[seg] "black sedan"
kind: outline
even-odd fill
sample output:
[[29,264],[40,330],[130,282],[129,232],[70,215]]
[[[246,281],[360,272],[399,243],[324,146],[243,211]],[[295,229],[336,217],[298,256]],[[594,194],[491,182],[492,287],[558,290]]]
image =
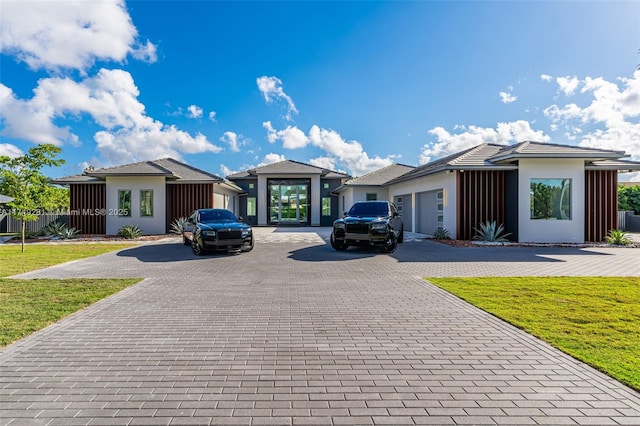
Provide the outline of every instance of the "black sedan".
[[191,245],[193,251],[196,255],[200,255],[207,251],[240,251],[247,252],[252,250],[254,246],[254,240],[251,226],[242,222],[241,218],[237,218],[231,211],[223,209],[197,209],[188,218],[184,227],[183,240],[185,245]]

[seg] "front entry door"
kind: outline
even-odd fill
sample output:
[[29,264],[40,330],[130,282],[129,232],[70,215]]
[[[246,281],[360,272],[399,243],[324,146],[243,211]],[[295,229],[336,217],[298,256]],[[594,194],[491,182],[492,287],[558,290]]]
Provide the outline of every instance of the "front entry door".
[[290,182],[270,183],[269,199],[270,223],[275,224],[307,225],[309,221],[308,212],[309,208],[308,201],[308,193],[309,185],[306,183]]

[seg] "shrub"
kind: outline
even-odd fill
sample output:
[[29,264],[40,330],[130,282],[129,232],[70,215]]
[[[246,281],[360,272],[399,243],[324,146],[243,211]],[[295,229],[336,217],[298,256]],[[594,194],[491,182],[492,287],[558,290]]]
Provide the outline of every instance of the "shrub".
[[451,239],[450,233],[447,229],[441,228],[442,229],[437,229],[433,234],[433,238],[437,240],[447,240]]
[[185,217],[179,217],[172,222],[171,225],[170,233],[175,234],[182,235],[184,230],[185,225],[187,222],[187,218]]
[[627,237],[627,233],[621,230],[617,229],[610,230],[605,238],[605,242],[609,244],[616,245],[629,245],[633,242]]
[[61,239],[71,239],[76,237],[80,232],[80,230],[79,230],[74,227],[70,228],[65,228],[62,232],[60,236]]
[[132,239],[139,238],[142,234],[142,232],[140,228],[134,225],[126,225],[124,226],[123,226],[118,230],[117,235],[125,239]]
[[44,236],[49,237],[61,237],[63,233],[67,228],[67,225],[61,222],[55,221],[48,224],[48,225],[41,229],[40,233]]
[[474,228],[477,233],[473,238],[474,240],[478,240],[486,242],[506,242],[508,241],[507,237],[512,234],[510,233],[504,234],[504,228],[503,224],[497,225],[496,221],[491,222],[487,221],[484,223],[480,223],[480,229]]

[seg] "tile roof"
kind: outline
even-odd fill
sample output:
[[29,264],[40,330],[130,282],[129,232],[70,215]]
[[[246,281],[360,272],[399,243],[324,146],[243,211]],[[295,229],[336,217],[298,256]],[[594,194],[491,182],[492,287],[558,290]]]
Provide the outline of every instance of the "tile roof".
[[596,159],[615,159],[627,156],[623,151],[616,151],[575,146],[563,145],[540,142],[526,141],[505,148],[489,159],[493,162],[508,161],[523,158],[573,158]]
[[369,173],[362,176],[351,179],[345,183],[345,185],[354,186],[376,186],[383,185],[389,181],[402,175],[414,169],[415,167],[395,163]]
[[238,179],[252,177],[262,174],[294,175],[295,174],[313,174],[320,175],[326,178],[349,178],[350,176],[344,173],[338,172],[307,164],[291,160],[284,160],[279,162],[266,165],[233,174],[226,176],[230,179]]
[[61,184],[101,182],[108,176],[163,176],[170,180],[178,180],[182,182],[222,182],[225,180],[214,174],[209,173],[173,159],[171,158],[158,159],[160,160],[146,161],[92,170],[87,170],[82,174],[55,179],[51,182]]

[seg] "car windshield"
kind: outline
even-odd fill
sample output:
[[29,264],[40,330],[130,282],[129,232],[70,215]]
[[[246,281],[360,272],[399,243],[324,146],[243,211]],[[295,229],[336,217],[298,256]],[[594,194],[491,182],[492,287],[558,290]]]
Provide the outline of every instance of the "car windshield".
[[230,211],[224,210],[204,210],[199,213],[199,221],[203,223],[222,222],[236,222],[237,220],[235,216]]
[[386,203],[374,202],[363,202],[361,203],[357,203],[352,206],[348,213],[349,216],[389,216],[388,207]]

